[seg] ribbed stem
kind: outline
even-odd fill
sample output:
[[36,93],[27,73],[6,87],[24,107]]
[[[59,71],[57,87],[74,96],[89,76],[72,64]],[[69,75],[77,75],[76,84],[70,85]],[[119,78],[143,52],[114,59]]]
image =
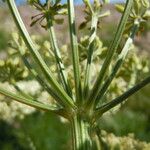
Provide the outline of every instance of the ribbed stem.
[[74,0],[67,0],[68,4],[68,16],[69,24],[70,34],[70,38],[72,54],[73,70],[74,74],[75,88],[76,98],[77,104],[80,104],[82,100],[82,91],[81,84],[80,71],[79,58],[78,45],[77,36],[75,22],[75,15],[74,4]]
[[58,69],[58,76],[60,77],[60,81],[62,84],[64,88],[67,92],[69,95],[70,96],[72,97],[72,92],[69,84],[67,78],[67,73],[66,75],[64,64],[63,64],[61,55],[60,51],[58,47],[57,40],[55,34],[54,28],[53,26],[53,22],[50,16],[47,17],[48,26],[48,30],[50,38],[51,45],[55,55],[57,65]]
[[91,34],[89,39],[88,52],[87,60],[86,69],[85,75],[84,88],[84,95],[86,99],[88,96],[90,84],[91,70],[91,66],[93,57],[94,45],[94,41],[96,37],[97,27],[98,17],[95,15],[92,16],[91,30]]
[[73,150],[92,150],[92,143],[90,135],[90,126],[88,122],[83,119],[80,115],[76,115],[72,118],[71,123],[72,136],[73,146]]

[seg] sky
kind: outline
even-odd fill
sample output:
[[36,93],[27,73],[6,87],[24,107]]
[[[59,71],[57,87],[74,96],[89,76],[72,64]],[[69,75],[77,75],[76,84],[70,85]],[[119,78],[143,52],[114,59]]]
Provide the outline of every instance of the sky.
[[[118,2],[125,2],[127,0],[111,0],[109,1],[113,3]],[[21,3],[28,1],[26,0],[17,0],[15,1],[19,4],[23,4]],[[77,4],[81,4],[82,2],[82,0],[75,0],[76,5]],[[0,0],[0,6],[2,4],[2,0]],[[68,0],[63,0],[61,1],[66,2]],[[44,2],[46,0],[40,0]]]
[[[109,0],[112,2],[124,2],[126,0]],[[27,0],[16,0],[16,1],[18,4],[26,1]],[[83,1],[81,0],[75,0],[77,4],[79,2],[80,3]],[[43,1],[45,0],[40,0]],[[62,0],[65,1],[67,0]]]

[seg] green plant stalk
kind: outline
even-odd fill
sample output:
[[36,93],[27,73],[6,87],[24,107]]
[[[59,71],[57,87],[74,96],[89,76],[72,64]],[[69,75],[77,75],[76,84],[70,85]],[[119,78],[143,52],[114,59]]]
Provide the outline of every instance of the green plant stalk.
[[14,48],[17,50],[18,50],[24,63],[27,68],[39,83],[43,89],[45,89],[58,103],[59,104],[60,104],[65,107],[62,100],[61,99],[63,98],[59,97],[59,95],[48,85],[50,84],[46,84],[48,83],[40,77],[38,72],[34,69],[27,59],[26,56],[25,52],[23,47],[21,46],[20,45],[16,39],[15,42],[16,46],[17,44],[18,49]]
[[60,98],[59,95],[56,93],[58,92],[56,92],[47,84],[48,83],[44,81],[39,75],[36,71],[34,68],[33,70],[33,68],[30,64],[26,58],[24,51],[22,48],[22,47],[19,46],[19,42],[18,44],[17,41],[15,41],[18,47],[19,47],[18,51],[19,51],[23,61],[25,65],[35,78],[39,83],[43,89],[44,89],[59,103],[57,104],[62,104],[60,105],[64,106],[61,96]]
[[49,15],[47,18],[48,25],[48,29],[50,38],[50,42],[52,46],[52,48],[54,52],[58,68],[58,71],[59,75],[58,75],[60,78],[60,80],[64,88],[69,95],[70,96],[72,97],[72,92],[69,84],[67,79],[67,75],[66,74],[64,65],[62,61],[61,54],[58,47],[57,40],[56,38],[54,29],[52,20],[51,19]]
[[92,18],[91,27],[91,34],[89,40],[89,45],[87,49],[88,49],[87,59],[86,70],[85,74],[84,89],[84,98],[87,99],[89,91],[90,84],[91,68],[92,59],[94,47],[94,41],[96,37],[97,28],[98,18],[96,14],[93,14]]
[[138,29],[139,24],[135,24],[133,27],[133,28],[130,35],[125,44],[120,54],[119,55],[117,60],[111,72],[111,73],[106,80],[103,86],[102,86],[98,96],[97,97],[96,101],[95,102],[95,107],[104,95],[112,81],[116,75],[123,63],[128,53],[133,42],[134,37],[136,34],[136,32]]
[[73,101],[63,89],[60,85],[52,75],[52,74],[48,67],[45,63],[38,51],[34,45],[25,27],[18,11],[15,3],[14,0],[7,0],[8,5],[14,18],[14,20],[21,34],[23,39],[35,60],[38,64],[43,72],[47,80],[58,93],[62,98],[64,105],[70,109],[71,108],[76,109],[76,106]]
[[90,135],[90,128],[89,123],[84,120],[86,119],[84,119],[79,115],[78,114],[74,116],[71,120],[72,137],[73,143],[73,150],[91,150],[92,148],[92,143]]
[[26,98],[22,96],[15,94],[12,93],[2,88],[0,88],[0,94],[4,95],[12,99],[27,105],[40,109],[46,111],[48,111],[56,113],[59,109],[57,107],[49,106],[51,105],[46,105],[42,103],[32,99]]
[[94,116],[95,120],[96,120],[102,116],[102,114],[103,114],[119,104],[123,102],[129,97],[144,87],[149,84],[150,84],[150,76],[148,76],[148,77],[141,81],[141,82],[137,84],[133,87],[124,93],[120,96],[111,101],[96,109],[95,114],[94,112]]
[[24,62],[24,63],[29,70],[38,82],[44,90],[46,90],[54,99],[54,100],[58,102],[58,104],[59,104],[64,107],[65,107],[61,97],[58,97],[60,96],[56,93],[58,92],[56,92],[44,81],[32,67],[29,63],[28,60],[27,61],[25,57],[23,58],[22,58]]
[[91,92],[88,100],[87,105],[86,107],[88,108],[93,106],[101,88],[101,85],[102,83],[108,68],[111,62],[113,56],[116,50],[117,49],[122,37],[123,32],[125,28],[126,23],[128,18],[133,4],[133,0],[127,0],[123,15],[122,16],[122,17],[117,30],[113,41],[112,42],[108,51],[105,59],[99,74],[97,79]]
[[88,7],[91,13],[91,14],[95,14],[94,13],[93,9],[89,0],[83,0],[83,1]]
[[106,11],[105,13],[99,15],[98,18],[101,18],[106,17],[110,15],[110,11]]
[[76,32],[75,23],[75,19],[74,4],[73,0],[67,0],[68,2],[68,14],[69,24],[71,45],[72,52],[73,68],[74,74],[75,84],[76,100],[77,104],[79,104],[82,99],[82,92],[81,83],[79,63],[78,45]]

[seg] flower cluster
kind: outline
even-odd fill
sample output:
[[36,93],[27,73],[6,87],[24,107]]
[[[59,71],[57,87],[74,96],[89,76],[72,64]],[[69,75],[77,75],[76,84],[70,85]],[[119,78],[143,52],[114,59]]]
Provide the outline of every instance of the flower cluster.
[[[103,6],[101,2],[98,0],[94,0],[94,1],[93,5],[91,5],[89,0],[84,0],[85,8],[84,12],[86,16],[85,17],[85,21],[80,24],[79,29],[82,29],[86,27],[88,23],[92,21],[93,16],[98,18],[98,20],[101,18],[108,16],[110,14],[109,11],[102,13],[101,14],[102,9],[102,5]],[[98,26],[99,28],[99,22],[100,24],[99,20],[97,24]]]
[[56,23],[58,24],[62,24],[64,19],[63,18],[59,18],[55,16],[62,15],[68,14],[67,13],[67,5],[65,4],[61,4],[61,0],[57,0],[53,1],[46,0],[46,2],[45,3],[41,3],[40,0],[28,0],[28,3],[36,8],[40,13],[36,15],[31,17],[32,20],[31,25],[32,26],[38,22],[39,22],[39,23],[42,27],[46,29],[48,25],[47,23],[45,24],[43,24],[44,19],[47,19],[48,18],[52,20]]
[[[139,24],[139,31],[143,31],[144,27],[146,23],[150,18],[150,9],[149,11],[150,5],[149,0],[134,0],[133,7],[130,14],[126,27],[125,33],[128,34],[129,34],[129,33],[131,30],[134,24]],[[117,3],[116,8],[120,13],[123,13],[124,10],[124,6],[122,5],[118,5]]]
[[106,148],[107,149],[116,150],[114,149],[126,150],[126,149],[130,150],[135,149],[148,150],[150,147],[150,143],[143,142],[135,139],[134,134],[128,134],[127,136],[119,137],[118,137],[111,133],[108,133],[103,130],[101,132],[102,140],[103,144]]
[[19,59],[9,59],[7,60],[1,60],[0,63],[0,81],[3,82],[7,81],[12,82],[19,81],[24,79],[28,76],[28,72],[26,68],[27,67],[22,67],[21,63],[20,63]]
[[[15,101],[10,101],[10,98],[8,98],[5,96],[0,95],[0,121],[1,119],[9,123],[13,123],[17,119],[24,119],[25,116],[35,112],[36,110],[36,109],[26,105],[20,103]],[[37,82],[36,81],[32,81],[24,82],[20,81],[18,84],[19,87],[24,91],[25,91],[30,94],[33,95],[37,94],[40,90],[40,88]],[[13,86],[6,82],[4,83],[0,83],[0,87],[2,87],[14,93],[16,93],[17,92]],[[29,87],[31,88],[28,88]]]
[[[94,52],[93,57],[94,63],[97,59],[99,62],[99,59],[103,59],[105,54],[106,54],[107,47],[105,47],[104,48],[103,43],[97,35],[94,42]],[[79,42],[79,48],[80,60],[81,62],[87,59],[87,52],[88,48],[89,38],[88,36],[84,36],[83,38],[82,36]]]

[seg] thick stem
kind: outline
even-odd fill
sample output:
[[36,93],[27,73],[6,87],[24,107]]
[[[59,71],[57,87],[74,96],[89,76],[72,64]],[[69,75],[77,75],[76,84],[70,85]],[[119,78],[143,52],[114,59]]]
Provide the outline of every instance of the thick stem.
[[79,115],[75,115],[72,119],[71,122],[72,137],[73,145],[73,150],[92,150],[92,142],[90,134],[90,124],[83,118]]

